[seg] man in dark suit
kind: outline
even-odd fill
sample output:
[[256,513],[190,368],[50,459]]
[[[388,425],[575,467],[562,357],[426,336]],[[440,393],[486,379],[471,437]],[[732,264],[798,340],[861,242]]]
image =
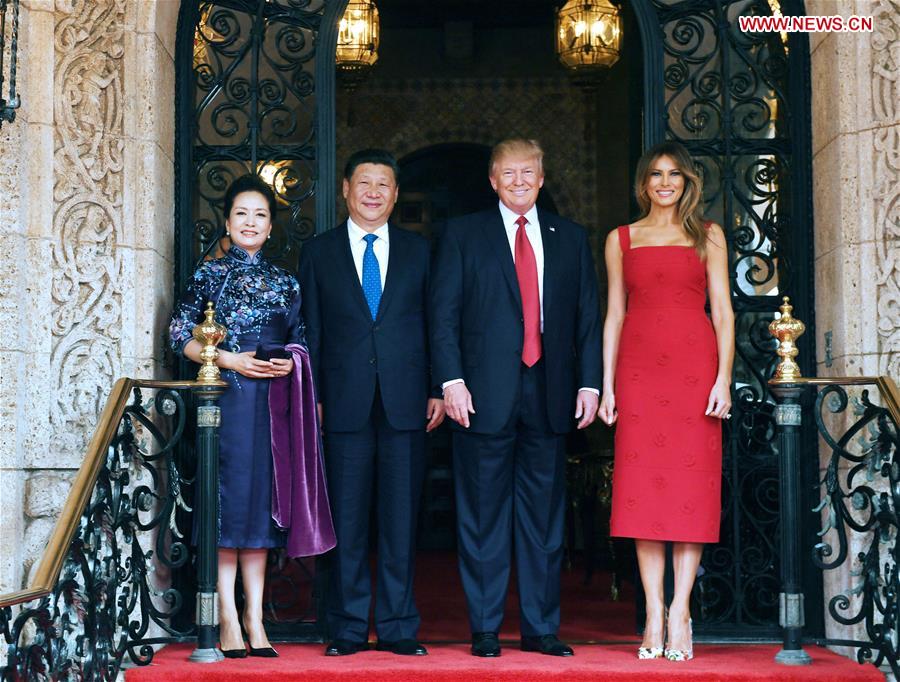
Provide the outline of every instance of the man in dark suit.
[[558,639],[561,565],[563,549],[565,488],[564,436],[575,424],[582,429],[595,420],[601,383],[601,330],[595,269],[585,229],[534,206],[543,181],[542,151],[536,141],[516,139],[497,144],[491,156],[490,182],[500,198],[498,208],[449,221],[441,240],[431,281],[432,355],[435,379],[442,385],[447,414],[455,421],[453,443],[459,543],[459,565],[467,598],[474,656],[500,656],[498,637],[506,597],[514,537],[521,617],[522,650],[561,656],[573,655],[572,649]]
[[430,249],[424,237],[387,223],[398,196],[396,159],[383,150],[368,149],[353,154],[347,162],[342,188],[350,219],[306,244],[301,254],[300,277],[304,319],[323,425],[328,485],[337,538],[328,616],[330,639],[325,655],[348,655],[367,648],[371,586],[368,558],[369,516],[373,484],[377,483],[377,516],[378,534],[375,624],[379,649],[403,655],[424,655],[428,651],[416,640],[420,620],[413,598],[414,541],[418,506],[424,473],[425,434],[443,421],[443,401],[431,397],[426,318]]

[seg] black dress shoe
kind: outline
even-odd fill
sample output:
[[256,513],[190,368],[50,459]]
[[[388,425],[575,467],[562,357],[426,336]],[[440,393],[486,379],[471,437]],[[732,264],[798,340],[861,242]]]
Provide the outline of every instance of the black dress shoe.
[[247,657],[247,650],[244,648],[237,649],[221,649],[222,653],[225,658],[243,658]]
[[326,646],[325,653],[326,656],[341,656],[350,655],[368,649],[368,642],[356,642],[348,640],[339,639],[335,639]]
[[270,646],[269,647],[255,648],[251,646],[249,652],[249,656],[272,658],[280,656],[275,649]]
[[472,634],[472,642],[471,651],[472,655],[480,657],[498,657],[502,654],[497,634],[492,632],[480,632]]
[[551,634],[535,637],[522,636],[521,641],[521,651],[538,652],[547,655],[566,657],[575,655],[573,649],[558,639],[557,635]]
[[414,656],[423,656],[428,654],[427,649],[415,639],[402,639],[394,641],[379,640],[375,647],[377,651],[389,651],[397,655]]

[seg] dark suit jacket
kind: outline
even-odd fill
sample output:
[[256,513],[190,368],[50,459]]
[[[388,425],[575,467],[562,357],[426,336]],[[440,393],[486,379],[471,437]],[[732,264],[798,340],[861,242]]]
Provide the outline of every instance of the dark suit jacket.
[[325,431],[349,432],[361,430],[370,415],[377,377],[387,418],[395,430],[423,429],[430,382],[427,349],[426,305],[431,251],[427,239],[389,224],[389,259],[385,284],[377,316],[373,322],[356,272],[345,222],[303,245],[299,269],[304,320],[319,402],[323,402]]
[[[508,423],[518,396],[524,331],[521,301],[515,267],[499,208],[454,219],[447,224],[437,252],[430,290],[433,377],[436,385],[455,378],[463,378],[473,398],[475,414],[470,416],[470,432],[497,433]],[[601,388],[601,328],[596,276],[586,231],[581,226],[547,212],[538,211],[544,252],[543,297],[544,328],[542,343],[547,382],[547,405],[550,424],[555,433],[567,433],[574,425],[575,396],[579,387]]]

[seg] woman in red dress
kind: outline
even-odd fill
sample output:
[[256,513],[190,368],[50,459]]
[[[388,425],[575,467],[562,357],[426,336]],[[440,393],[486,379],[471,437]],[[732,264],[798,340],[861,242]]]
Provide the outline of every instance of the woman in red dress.
[[[598,416],[610,425],[617,422],[610,535],[634,538],[647,607],[644,636],[638,657],[683,660],[693,658],[689,601],[704,545],[719,539],[722,443],[721,420],[730,418],[730,388],[734,349],[734,317],[730,301],[727,246],[719,225],[704,221],[700,212],[701,183],[688,153],[682,145],[668,141],[645,152],[638,164],[634,190],[643,215],[637,222],[613,230],[606,239],[605,253],[609,286],[608,310],[604,328],[604,385]],[[666,542],[673,542],[675,591],[666,616],[663,587]],[[708,296],[712,321],[704,311]]]

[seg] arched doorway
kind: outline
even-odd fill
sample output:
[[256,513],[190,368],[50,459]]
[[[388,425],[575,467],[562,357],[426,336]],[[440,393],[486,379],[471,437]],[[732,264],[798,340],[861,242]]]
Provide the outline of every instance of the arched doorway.
[[[640,139],[631,140],[637,149],[667,138],[679,139],[690,148],[705,176],[707,213],[725,228],[732,256],[732,286],[737,317],[738,355],[735,370],[736,411],[726,435],[722,540],[704,556],[705,573],[698,586],[697,633],[726,637],[772,637],[777,631],[779,585],[777,467],[772,401],[765,382],[777,357],[766,329],[784,293],[790,294],[800,315],[813,326],[809,94],[809,47],[805,34],[742,34],[735,25],[738,14],[772,12],[766,0],[629,0],[639,33],[642,67]],[[269,175],[284,204],[273,254],[290,266],[304,238],[335,226],[337,177],[334,58],[336,27],[347,0],[234,2],[183,2],[178,36],[176,287],[180,288],[199,257],[214,246],[221,221],[216,206],[229,176],[249,169]],[[808,628],[814,636],[821,627],[821,598],[806,601]],[[804,373],[812,375],[814,332],[800,339]],[[822,595],[817,574],[805,575],[807,595]],[[812,499],[816,457],[808,453],[809,470],[803,472]],[[784,14],[803,14],[802,0],[783,0]],[[805,538],[812,547],[815,518],[810,514]]]

